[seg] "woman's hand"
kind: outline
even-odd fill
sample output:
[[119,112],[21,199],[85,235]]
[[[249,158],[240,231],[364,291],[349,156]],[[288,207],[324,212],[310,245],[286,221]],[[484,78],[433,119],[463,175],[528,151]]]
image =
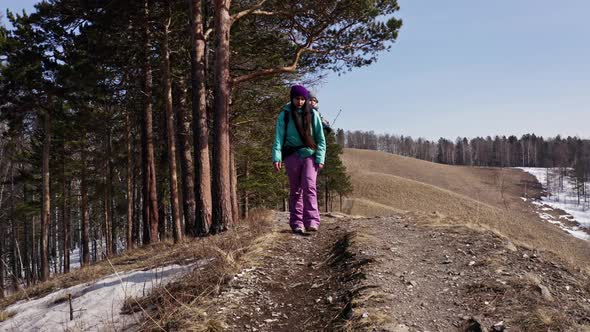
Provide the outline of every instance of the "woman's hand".
[[321,164],[316,164],[319,170],[322,170],[324,168],[324,164],[319,163]]
[[275,171],[277,172],[281,172],[280,171],[282,167],[282,162],[273,162],[273,166]]

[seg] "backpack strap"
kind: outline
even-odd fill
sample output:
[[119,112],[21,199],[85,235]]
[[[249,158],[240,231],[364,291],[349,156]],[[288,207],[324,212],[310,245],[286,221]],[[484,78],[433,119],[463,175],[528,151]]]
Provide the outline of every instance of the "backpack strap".
[[286,110],[284,110],[284,133],[283,148],[286,144],[287,134],[288,122],[289,124],[290,111]]

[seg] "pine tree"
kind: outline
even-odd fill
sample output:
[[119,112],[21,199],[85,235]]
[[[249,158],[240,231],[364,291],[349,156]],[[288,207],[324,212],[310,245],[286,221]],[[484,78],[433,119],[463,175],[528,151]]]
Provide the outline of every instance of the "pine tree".
[[324,167],[320,172],[318,190],[318,197],[322,198],[325,211],[328,212],[333,210],[332,202],[335,194],[339,196],[339,209],[342,210],[342,199],[352,192],[352,184],[349,175],[346,174],[346,169],[340,157],[343,152],[343,147],[336,143],[336,136],[334,132],[329,133],[325,133],[327,146],[326,158]]

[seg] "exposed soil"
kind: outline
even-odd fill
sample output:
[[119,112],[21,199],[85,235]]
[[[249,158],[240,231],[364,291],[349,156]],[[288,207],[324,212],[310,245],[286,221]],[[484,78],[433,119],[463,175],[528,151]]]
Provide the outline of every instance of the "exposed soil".
[[289,232],[285,213],[279,213],[276,226],[277,240],[256,263],[243,269],[220,293],[217,299],[219,317],[225,317],[225,329],[232,331],[335,331],[339,330],[394,331],[524,331],[588,331],[590,327],[590,282],[584,273],[569,270],[559,258],[518,247],[488,231],[478,231],[459,226],[442,226],[426,222],[415,215],[396,216],[379,218],[355,218],[339,215],[324,216],[320,231],[307,236],[294,235]]

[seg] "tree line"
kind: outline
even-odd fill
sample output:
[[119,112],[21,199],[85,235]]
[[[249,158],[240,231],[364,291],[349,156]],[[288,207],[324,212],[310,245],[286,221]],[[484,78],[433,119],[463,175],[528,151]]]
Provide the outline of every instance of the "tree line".
[[[219,234],[236,224],[253,207],[281,207],[286,193],[285,175],[271,172],[270,153],[274,123],[280,107],[288,101],[288,84],[297,81],[311,82],[329,71],[341,72],[372,64],[380,53],[392,47],[402,23],[393,16],[400,8],[395,0],[364,2],[349,0],[301,1],[263,0],[115,1],[50,0],[36,4],[33,14],[6,12],[11,30],[0,24],[0,181],[0,297],[4,295],[6,276],[14,289],[49,279],[50,271],[69,272],[72,248],[80,248],[82,267],[123,250],[172,238],[177,243],[184,238]],[[324,174],[327,201],[337,194],[344,194],[351,189],[330,183],[334,176],[345,176],[340,165],[336,175]]]

